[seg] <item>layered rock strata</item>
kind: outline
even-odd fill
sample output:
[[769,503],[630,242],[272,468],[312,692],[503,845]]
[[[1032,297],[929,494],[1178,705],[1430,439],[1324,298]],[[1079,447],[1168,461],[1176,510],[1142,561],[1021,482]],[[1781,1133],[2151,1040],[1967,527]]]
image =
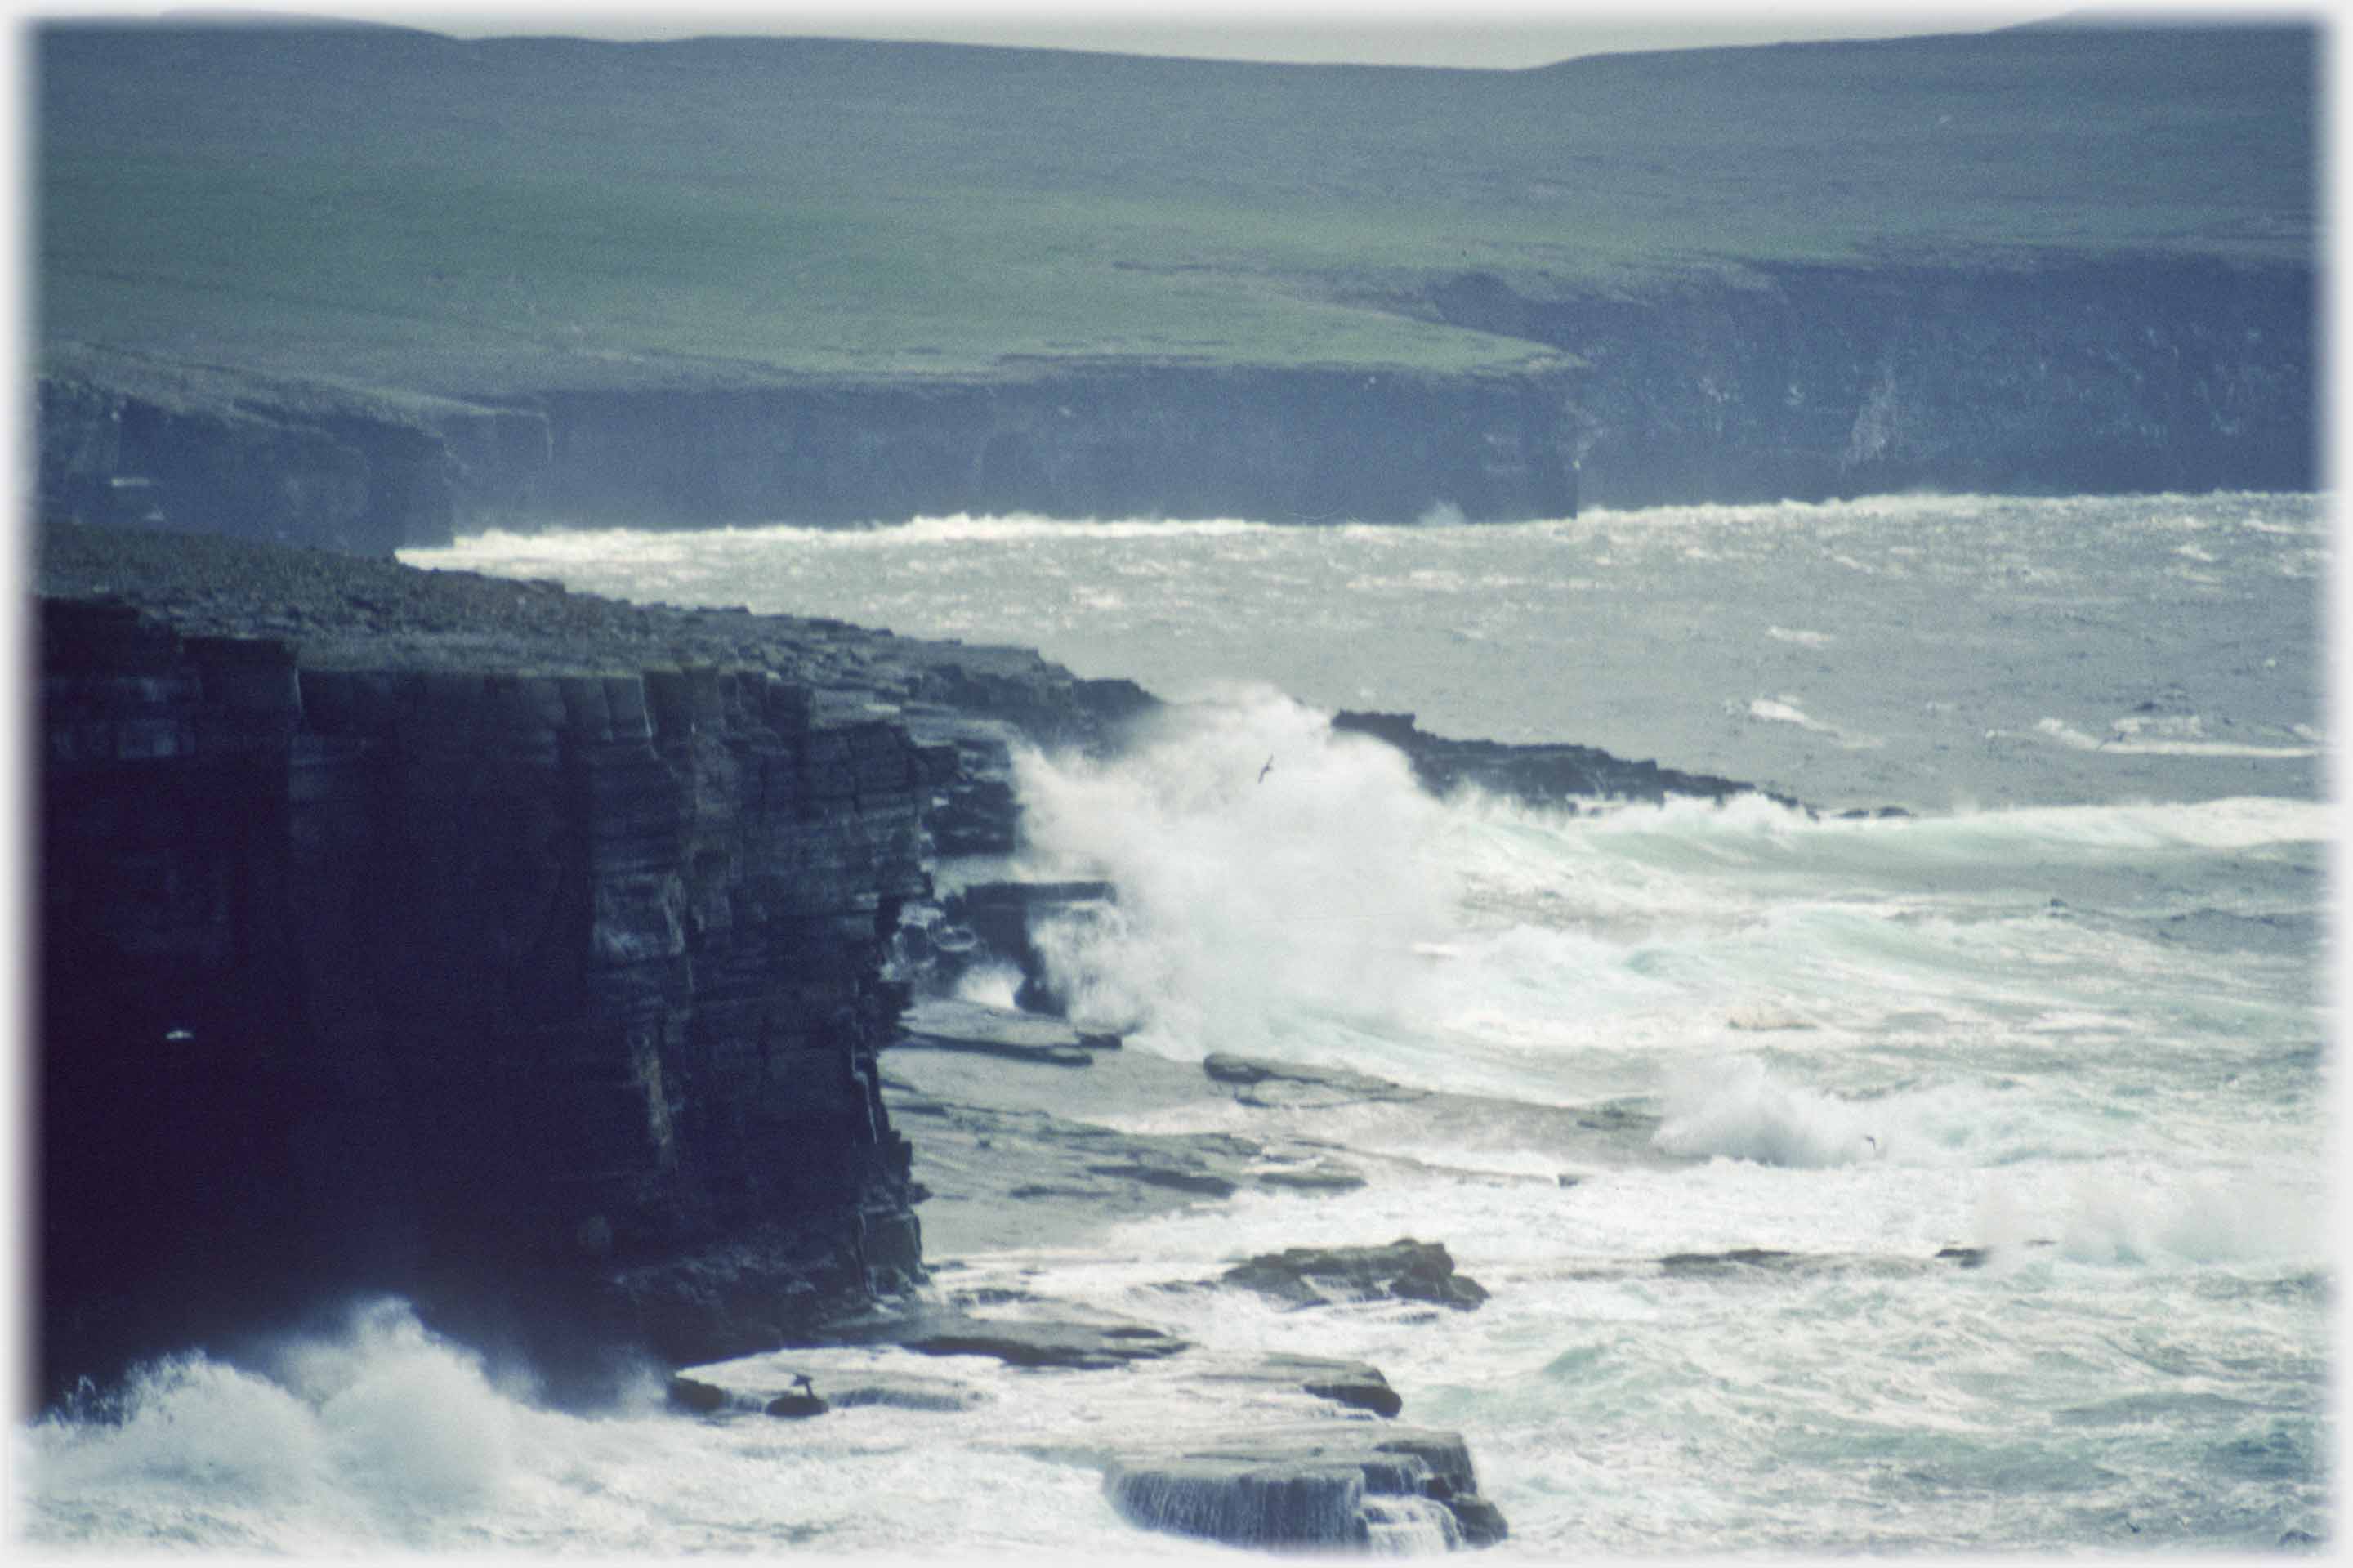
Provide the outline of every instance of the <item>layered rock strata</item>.
[[398,1289],[476,1339],[518,1339],[562,1361],[566,1336],[696,1360],[768,1345],[824,1305],[905,1286],[922,1270],[904,1140],[889,1126],[873,1065],[906,998],[880,970],[901,902],[923,895],[923,758],[896,726],[822,720],[807,688],[762,671],[696,663],[556,674],[514,665],[313,667],[283,638],[188,635],[121,602],[58,599],[42,604],[39,1036],[42,1370],[48,1384],[204,1330],[249,1327],[255,1303],[315,1298],[325,1285]]

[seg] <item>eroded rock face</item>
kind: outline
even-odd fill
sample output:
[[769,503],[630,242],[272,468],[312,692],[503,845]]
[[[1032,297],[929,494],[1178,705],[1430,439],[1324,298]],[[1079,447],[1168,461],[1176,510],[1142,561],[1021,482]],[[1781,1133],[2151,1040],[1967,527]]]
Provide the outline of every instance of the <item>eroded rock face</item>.
[[825,1310],[921,1277],[905,1142],[888,1124],[873,1065],[906,997],[880,978],[881,947],[902,901],[923,895],[920,769],[907,736],[888,723],[823,723],[807,692],[765,673],[704,665],[561,675],[476,667],[312,669],[280,639],[182,636],[126,606],[54,600],[42,605],[40,1055],[43,1378],[50,1384],[353,1285],[399,1290],[477,1341],[637,1346],[684,1361],[768,1347]]

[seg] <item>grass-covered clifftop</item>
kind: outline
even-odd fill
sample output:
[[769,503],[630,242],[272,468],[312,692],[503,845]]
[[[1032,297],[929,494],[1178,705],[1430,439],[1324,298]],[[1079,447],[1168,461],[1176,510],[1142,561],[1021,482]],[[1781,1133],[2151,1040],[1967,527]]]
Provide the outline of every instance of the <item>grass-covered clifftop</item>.
[[1514,72],[1231,64],[1040,51],[764,38],[629,45],[543,38],[468,41],[383,27],[216,27],[60,24],[33,35],[37,338],[382,390],[482,396],[558,387],[751,385],[794,377],[1026,375],[1039,356],[1259,366],[1380,365],[1452,372],[1574,364],[1574,347],[1451,323],[1438,302],[1463,274],[1487,274],[1524,299],[1642,296],[1676,280],[1796,262],[2014,269],[2138,256],[2310,266],[2316,254],[2316,34],[2305,26],[2031,28],[1931,39],[1599,57]]

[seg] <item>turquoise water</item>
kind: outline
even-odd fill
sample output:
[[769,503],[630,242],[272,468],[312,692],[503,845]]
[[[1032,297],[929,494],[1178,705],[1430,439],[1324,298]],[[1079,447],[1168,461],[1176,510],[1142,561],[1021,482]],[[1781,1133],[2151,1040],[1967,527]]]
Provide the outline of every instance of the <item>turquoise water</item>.
[[[998,1281],[1132,1312],[1208,1346],[1362,1356],[1385,1368],[1415,1422],[1461,1428],[1514,1532],[1499,1557],[1707,1552],[2267,1551],[2335,1536],[2334,1054],[2322,984],[2331,847],[2316,600],[2331,546],[2317,497],[1949,499],[1622,514],[1506,528],[1280,529],[1250,524],[938,520],[882,531],[492,537],[419,557],[640,598],[825,614],[914,633],[1036,644],[1088,674],[1126,674],[1188,705],[1121,759],[1024,758],[1025,871],[1115,880],[1119,916],[1049,943],[1082,1019],[1128,1031],[1129,1048],[1190,1062],[1214,1050],[1348,1065],[1442,1094],[1418,1111],[1249,1112],[1221,1096],[1112,1114],[1134,1131],[1232,1130],[1287,1114],[1367,1174],[1355,1192],[1246,1194],[1120,1227],[1098,1245],[966,1256],[960,1288]],[[852,1410],[801,1429],[689,1422],[644,1399],[594,1418],[553,1413],[387,1306],[273,1362],[163,1367],[111,1418],[56,1419],[16,1435],[21,1517],[37,1542],[178,1548],[1160,1553],[1185,1550],[1113,1517],[1072,1430],[1154,1430],[1185,1397],[1166,1369],[1087,1380],[957,1366],[999,1398],[969,1414]],[[1821,821],[1757,800],[1576,813],[1416,791],[1396,755],[1327,726],[1341,705],[1412,710],[1440,733],[1577,740],[1768,783],[1824,804],[1903,802],[1913,818]],[[1251,1297],[1166,1290],[1258,1250],[1408,1235],[1440,1240],[1493,1298],[1472,1314],[1285,1313]],[[1676,1267],[1661,1259],[1738,1249],[1783,1255]],[[1606,1107],[1623,1137],[1563,1133]]]

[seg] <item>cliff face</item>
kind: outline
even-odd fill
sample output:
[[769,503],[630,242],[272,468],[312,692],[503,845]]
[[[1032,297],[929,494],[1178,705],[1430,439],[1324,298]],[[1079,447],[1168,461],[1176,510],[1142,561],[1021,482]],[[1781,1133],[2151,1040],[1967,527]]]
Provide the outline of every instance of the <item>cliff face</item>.
[[1567,448],[1571,430],[1562,376],[1431,376],[1390,370],[1252,371],[1147,365],[1074,371],[1041,366],[1035,376],[976,385],[837,387],[687,395],[552,393],[539,399],[553,433],[553,455],[540,503],[555,515],[657,523],[787,518],[816,523],[896,520],[921,514],[1032,512],[1062,516],[1244,516],[1279,522],[1411,521],[1444,503],[1474,520],[1568,514],[1577,505]]
[[364,1287],[406,1291],[438,1319],[480,1340],[519,1342],[560,1369],[569,1350],[634,1342],[677,1360],[765,1346],[826,1308],[903,1286],[922,1270],[903,1141],[887,1123],[872,1067],[906,998],[880,970],[901,901],[926,893],[920,818],[928,763],[895,726],[813,717],[809,692],[765,672],[700,665],[556,676],[522,670],[307,668],[284,641],[181,635],[122,605],[51,600],[42,613],[40,1275],[44,1388],[204,1332],[251,1328],[263,1305]]
[[548,390],[518,399],[386,401],[255,381],[180,377],[101,356],[66,361],[42,382],[38,408],[39,491],[51,513],[381,553],[489,525],[854,523],[959,512],[1411,522],[1449,505],[1471,521],[1541,518],[1606,506],[1822,498],[1920,488],[2009,493],[2315,487],[2318,482],[2312,271],[2156,260],[2032,269],[1775,268],[1610,296],[1526,299],[1493,277],[1466,273],[1393,305],[1574,358],[1574,368],[1451,377],[1391,370],[1016,364],[990,381],[783,381],[753,387]]
[[1825,498],[1917,489],[2000,493],[2315,488],[2319,482],[2315,396],[2316,277],[2306,269],[2149,260],[1978,269],[1784,267],[1755,269],[1737,282],[1696,283],[1627,299],[1525,300],[1492,277],[1468,275],[1431,291],[1430,307],[1445,321],[1573,350],[1588,366],[1574,389],[1582,500],[1608,507]]
[[171,397],[103,359],[44,378],[38,404],[41,497],[53,514],[377,553],[449,540],[458,529],[568,523],[702,526],[782,520],[826,524],[902,520],[920,514],[1033,512],[1062,516],[1245,516],[1305,524],[1349,518],[1408,523],[1443,503],[1474,521],[1570,514],[1577,504],[1569,446],[1574,431],[1561,375],[1435,377],[1389,370],[1251,371],[1146,365],[1080,370],[1043,366],[986,382],[795,382],[744,389],[554,390],[497,407],[441,401],[417,411],[351,402],[321,412],[293,388],[238,387]]

